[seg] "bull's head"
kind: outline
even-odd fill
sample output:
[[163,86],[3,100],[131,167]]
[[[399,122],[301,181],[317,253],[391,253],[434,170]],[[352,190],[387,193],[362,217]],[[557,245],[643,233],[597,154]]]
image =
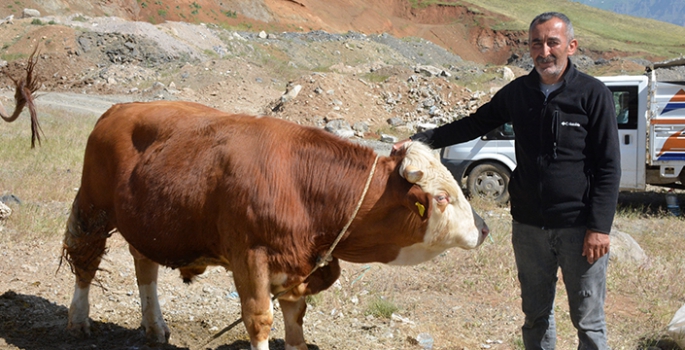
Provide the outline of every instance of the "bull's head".
[[457,247],[465,249],[472,249],[477,247],[482,243],[489,232],[488,227],[480,216],[472,209],[451,173],[440,161],[429,147],[419,142],[407,142],[402,146],[405,153],[405,157],[399,169],[401,176],[409,182],[415,185],[410,192],[410,208],[428,222],[423,242],[403,249],[399,256],[391,263],[396,264],[414,264],[428,259],[451,247]]

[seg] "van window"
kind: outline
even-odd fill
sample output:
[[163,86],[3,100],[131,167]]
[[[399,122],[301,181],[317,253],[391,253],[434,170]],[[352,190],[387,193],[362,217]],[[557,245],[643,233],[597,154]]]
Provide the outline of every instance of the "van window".
[[637,108],[638,104],[637,93],[637,86],[610,86],[609,88],[612,92],[615,105],[617,122],[619,129],[637,129]]
[[483,140],[514,140],[514,132],[513,127],[511,123],[506,123],[501,126],[491,131],[482,137]]

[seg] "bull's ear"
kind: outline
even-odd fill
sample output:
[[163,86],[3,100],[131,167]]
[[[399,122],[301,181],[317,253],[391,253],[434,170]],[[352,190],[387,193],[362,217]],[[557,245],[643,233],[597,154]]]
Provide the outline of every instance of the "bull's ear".
[[422,218],[424,221],[429,219],[432,211],[432,195],[423,191],[418,185],[412,186],[407,194],[407,204],[410,210]]

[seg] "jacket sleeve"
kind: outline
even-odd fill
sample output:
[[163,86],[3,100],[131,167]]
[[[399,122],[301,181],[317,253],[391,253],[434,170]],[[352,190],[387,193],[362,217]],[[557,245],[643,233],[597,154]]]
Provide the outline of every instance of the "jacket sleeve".
[[617,203],[621,176],[620,149],[616,114],[612,94],[604,85],[600,83],[599,91],[591,96],[588,112],[590,122],[588,140],[590,148],[588,154],[592,156],[590,164],[592,173],[590,193],[590,203],[591,209],[586,228],[599,232],[610,234]]
[[480,107],[473,113],[468,116],[444,125],[437,128],[418,133],[410,137],[411,140],[424,142],[434,149],[441,148],[471,140],[486,134],[494,129],[510,120],[506,115],[505,98],[507,86],[493,96],[491,100]]

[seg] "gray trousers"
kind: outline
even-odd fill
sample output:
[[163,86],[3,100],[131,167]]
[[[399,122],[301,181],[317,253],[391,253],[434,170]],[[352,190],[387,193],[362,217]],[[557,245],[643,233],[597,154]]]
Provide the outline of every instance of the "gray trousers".
[[606,274],[609,255],[605,255],[593,264],[588,263],[582,252],[586,228],[580,227],[557,229],[546,229],[519,223],[514,221],[512,227],[512,241],[521,289],[522,309],[525,315],[525,320],[522,330],[523,341],[526,349],[541,349],[550,350],[555,348],[556,336],[554,313],[554,303],[558,270],[560,266],[568,297],[571,320],[577,331],[579,341],[578,350],[592,349],[601,350],[608,349],[604,305],[606,294]]

